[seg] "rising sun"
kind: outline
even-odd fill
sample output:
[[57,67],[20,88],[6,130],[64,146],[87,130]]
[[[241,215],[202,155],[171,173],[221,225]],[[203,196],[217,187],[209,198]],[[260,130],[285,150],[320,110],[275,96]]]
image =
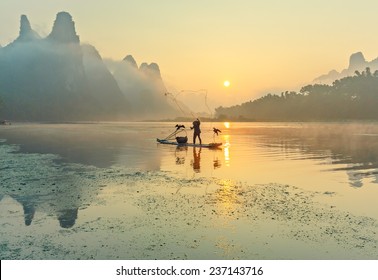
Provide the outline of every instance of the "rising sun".
[[225,87],[229,87],[230,86],[230,82],[227,80],[225,81],[223,82],[225,83],[223,83]]

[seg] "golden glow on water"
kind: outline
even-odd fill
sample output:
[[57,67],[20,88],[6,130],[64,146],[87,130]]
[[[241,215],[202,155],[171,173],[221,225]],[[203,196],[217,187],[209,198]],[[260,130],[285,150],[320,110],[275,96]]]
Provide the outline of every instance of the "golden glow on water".
[[226,128],[228,128],[226,129],[230,128],[230,122],[225,122],[223,123],[225,127]]
[[217,206],[219,213],[220,214],[224,217],[233,217],[233,216],[235,212],[236,208],[240,203],[239,199],[237,195],[237,191],[238,187],[235,183],[230,180],[221,180],[219,183],[222,187],[218,189],[215,193],[216,200],[215,203]]
[[230,159],[229,146],[226,146],[224,149],[225,164],[228,168],[230,165]]
[[228,135],[224,135],[223,137],[224,139],[224,143],[225,141],[223,152],[224,150],[224,156],[225,166],[229,167],[230,165],[230,138],[229,140],[230,136]]

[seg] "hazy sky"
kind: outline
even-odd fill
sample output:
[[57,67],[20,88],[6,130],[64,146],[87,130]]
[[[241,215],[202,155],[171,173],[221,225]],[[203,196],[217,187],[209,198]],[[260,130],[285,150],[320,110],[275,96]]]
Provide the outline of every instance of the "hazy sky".
[[[309,83],[316,77],[333,69],[340,71],[347,67],[350,54],[361,50],[368,61],[378,57],[378,0],[308,0],[263,0],[109,0],[103,1],[83,0],[0,0],[0,43],[3,47],[18,36],[20,15],[26,13],[34,30],[43,36],[50,33],[56,14],[61,11],[68,11],[73,17],[81,42],[93,44],[104,58],[121,59],[131,53],[139,65],[143,62],[158,62],[165,82],[170,91],[207,89],[210,100],[216,105],[214,99],[224,102],[241,102],[253,99],[269,92],[278,93],[282,90],[296,90]],[[232,84],[227,88],[223,86],[224,80],[229,80]]]

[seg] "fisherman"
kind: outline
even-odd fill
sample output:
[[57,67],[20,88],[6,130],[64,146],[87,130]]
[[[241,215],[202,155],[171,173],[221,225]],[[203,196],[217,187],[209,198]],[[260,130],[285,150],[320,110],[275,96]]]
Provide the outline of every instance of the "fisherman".
[[200,122],[198,118],[194,121],[193,122],[193,126],[189,128],[192,129],[194,129],[193,138],[193,142],[195,145],[196,141],[196,139],[198,136],[199,140],[201,146],[202,142],[200,135],[201,133],[200,126]]

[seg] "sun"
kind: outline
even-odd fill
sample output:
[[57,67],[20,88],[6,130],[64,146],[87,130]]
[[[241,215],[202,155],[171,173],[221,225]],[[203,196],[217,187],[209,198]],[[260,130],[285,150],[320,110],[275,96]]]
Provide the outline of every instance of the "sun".
[[230,85],[230,81],[226,80],[225,80],[223,84],[225,87],[229,87]]

